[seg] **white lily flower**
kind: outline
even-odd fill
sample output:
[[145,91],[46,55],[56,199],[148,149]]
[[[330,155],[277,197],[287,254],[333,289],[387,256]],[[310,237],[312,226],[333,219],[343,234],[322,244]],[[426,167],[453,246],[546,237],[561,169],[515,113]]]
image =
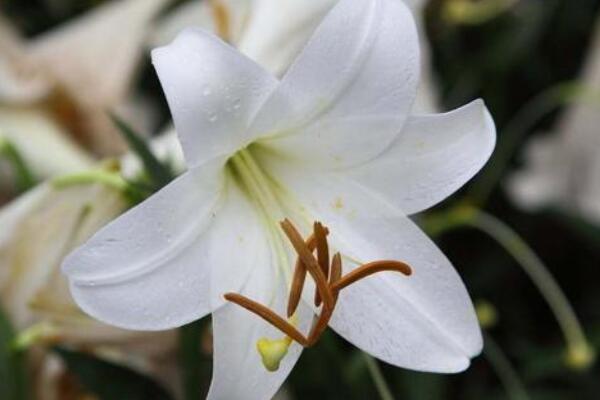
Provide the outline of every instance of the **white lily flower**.
[[[515,173],[508,183],[509,192],[514,200],[524,209],[537,210],[550,206],[559,207],[567,212],[581,216],[596,224],[600,224],[600,138],[597,128],[600,121],[598,101],[581,101],[567,110],[557,125],[555,132],[534,138],[527,148],[525,153],[526,165],[524,169]],[[595,100],[600,90],[600,26],[598,24],[581,80],[581,86],[591,93]]]
[[[168,100],[189,170],[155,195],[111,223],[67,257],[62,269],[69,276],[71,292],[79,305],[93,317],[129,329],[159,330],[178,326],[213,313],[214,371],[209,398],[270,398],[280,386],[302,351],[294,341],[276,372],[267,372],[255,347],[261,338],[277,336],[278,330],[253,314],[224,300],[224,293],[238,292],[265,305],[281,315],[291,279],[291,254],[277,223],[286,217],[295,221],[306,232],[316,219],[329,226],[331,245],[342,254],[345,274],[367,261],[389,259],[408,263],[414,272],[409,278],[386,272],[356,283],[342,292],[329,326],[357,347],[392,365],[426,371],[453,372],[464,370],[482,347],[481,335],[467,290],[448,260],[407,216],[436,205],[468,181],[485,164],[495,144],[495,126],[483,103],[479,100],[449,113],[437,115],[410,115],[418,83],[419,55],[417,32],[409,9],[399,0],[341,0],[329,13],[281,81],[219,39],[201,30],[186,30],[170,45],[153,51],[153,60]],[[310,324],[315,310],[303,301],[290,322],[303,332]]]

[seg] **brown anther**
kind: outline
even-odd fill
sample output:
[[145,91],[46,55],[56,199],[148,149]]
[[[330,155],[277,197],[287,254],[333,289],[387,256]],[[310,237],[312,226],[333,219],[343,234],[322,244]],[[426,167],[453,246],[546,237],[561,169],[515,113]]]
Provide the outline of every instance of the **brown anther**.
[[322,296],[325,308],[331,308],[333,303],[333,297],[325,276],[313,254],[307,246],[299,233],[289,220],[287,219],[281,222],[281,226],[301,260],[311,275],[316,284],[318,290]]
[[361,279],[378,272],[391,271],[399,272],[407,276],[412,275],[412,270],[410,266],[402,262],[391,260],[385,260],[381,261],[377,261],[365,264],[355,269],[338,280],[338,281],[331,285],[331,289],[333,292],[337,292]]
[[[326,329],[333,313],[339,295],[339,291],[332,291],[333,297],[333,304],[331,308],[322,307],[323,308],[316,322],[310,331],[308,339],[309,347],[315,344]],[[337,281],[341,280],[342,272],[342,262],[340,253],[335,253],[332,259],[328,285],[329,284],[330,289]]]
[[[331,274],[329,277],[329,285],[331,289],[341,278],[342,276],[342,264],[341,255],[338,251],[333,257],[331,265]],[[334,307],[340,292],[332,290],[334,298]]]
[[224,295],[225,299],[238,305],[259,316],[277,328],[291,338],[300,344],[305,347],[309,346],[307,339],[292,325],[284,319],[265,306],[237,293],[228,293]]
[[[287,314],[288,318],[292,316],[295,312],[300,302],[301,294],[303,290],[306,277],[307,271],[300,259],[298,259],[295,266],[294,275],[292,280],[288,302],[287,310]],[[314,243],[317,243],[313,240],[312,241],[312,248],[314,251]],[[315,238],[311,237],[306,243],[310,243],[309,241]],[[310,244],[309,248],[311,248]]]
[[[288,301],[287,314],[288,318],[292,316],[298,307],[304,285],[307,272],[306,268],[299,257],[296,262],[290,290],[289,300]],[[314,233],[306,240],[306,245],[312,253],[317,248],[317,242]],[[325,236],[329,234],[329,230],[325,227],[323,229]]]
[[[288,318],[292,316],[296,310],[298,306],[304,286],[307,270],[302,261],[298,258],[295,265],[294,274],[292,280],[288,302],[287,313]],[[312,253],[316,247],[316,238],[312,233],[306,241],[306,245]]]
[[[327,234],[325,229],[323,225],[319,222],[315,222],[313,228],[314,232],[314,236],[316,240],[316,244],[317,254],[318,263],[326,279],[329,274],[329,250],[326,236]],[[314,303],[316,307],[320,306],[321,302],[321,297],[319,291],[315,291]]]

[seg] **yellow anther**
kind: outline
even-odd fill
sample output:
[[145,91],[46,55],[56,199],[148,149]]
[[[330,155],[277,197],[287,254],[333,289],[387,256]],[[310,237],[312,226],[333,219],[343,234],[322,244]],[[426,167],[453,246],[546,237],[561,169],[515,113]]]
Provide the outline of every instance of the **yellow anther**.
[[262,338],[257,341],[257,349],[261,357],[263,365],[268,371],[273,372],[278,370],[280,365],[281,360],[285,357],[293,340],[286,336],[283,339],[273,340],[266,338]]

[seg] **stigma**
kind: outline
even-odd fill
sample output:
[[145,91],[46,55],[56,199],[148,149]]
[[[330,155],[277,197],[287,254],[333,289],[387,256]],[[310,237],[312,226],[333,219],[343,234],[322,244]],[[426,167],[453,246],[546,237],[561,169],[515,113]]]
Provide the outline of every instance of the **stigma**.
[[[343,276],[342,271],[342,258],[339,251],[330,258],[327,237],[330,230],[319,222],[313,223],[313,233],[304,240],[290,220],[286,219],[279,224],[289,240],[297,255],[287,306],[287,318],[282,317],[269,308],[238,293],[228,293],[224,295],[225,299],[242,307],[268,322],[284,334],[283,338],[274,340],[262,337],[256,344],[263,364],[268,371],[276,371],[281,361],[287,353],[289,347],[294,341],[307,348],[316,344],[326,329],[335,309],[340,292],[345,288],[375,273],[386,271],[393,271],[409,277],[412,273],[412,268],[404,262],[392,260],[382,260],[362,264]],[[295,325],[294,318],[304,287],[307,274],[314,280],[316,287],[314,302],[315,307],[320,307],[319,313],[315,318],[308,335],[304,335]]]

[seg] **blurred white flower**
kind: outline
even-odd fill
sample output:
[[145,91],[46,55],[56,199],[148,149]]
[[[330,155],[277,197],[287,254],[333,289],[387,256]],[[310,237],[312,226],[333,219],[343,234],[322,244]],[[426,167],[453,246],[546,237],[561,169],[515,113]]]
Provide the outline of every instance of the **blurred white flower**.
[[[127,208],[127,204],[122,195],[114,190],[98,185],[84,185],[63,189],[53,188],[50,182],[39,186],[0,210],[0,223],[3,227],[3,234],[0,238],[0,268],[2,278],[0,282],[0,294],[2,303],[15,327],[21,331],[42,320],[53,322],[58,327],[64,324],[74,327],[78,325],[89,327],[98,323],[81,313],[71,299],[64,279],[60,273],[59,266],[65,254]],[[93,336],[104,330],[117,331],[104,325],[101,330],[89,329],[60,329],[62,335]]]
[[[509,180],[508,189],[513,199],[522,207],[529,210],[535,210],[550,206],[559,207],[565,211],[577,215],[600,225],[600,135],[597,130],[600,125],[600,104],[597,100],[592,102],[582,101],[570,107],[558,123],[555,132],[534,138],[526,149],[525,157],[526,163],[525,168],[517,173]],[[582,87],[597,99],[600,92],[600,29],[599,27],[590,48],[587,62],[581,80]]]
[[[34,344],[49,342],[79,346],[102,356],[159,378],[169,370],[165,357],[174,349],[176,336],[173,332],[154,333],[134,332],[113,327],[97,321],[82,313],[73,301],[68,289],[68,284],[59,267],[65,254],[123,211],[127,205],[121,194],[100,185],[84,185],[60,190],[52,188],[50,183],[39,186],[0,210],[0,224],[2,231],[0,238],[0,298],[2,306],[17,330],[33,337],[29,339]],[[36,398],[43,399],[59,398],[64,367],[42,348],[35,348],[30,359],[30,368],[40,385],[35,385]],[[49,363],[54,365],[52,376],[46,376],[44,372]]]
[[[293,343],[277,372],[267,373],[254,346],[262,336],[271,337],[278,332],[264,321],[222,298],[225,292],[240,292],[281,314],[290,280],[290,255],[277,225],[285,216],[297,222],[305,232],[315,219],[329,226],[332,246],[343,254],[346,273],[364,261],[380,259],[402,260],[414,268],[414,275],[403,279],[385,272],[346,289],[337,306],[330,326],[358,347],[393,365],[428,371],[461,371],[481,349],[481,336],[471,301],[455,269],[434,244],[406,217],[435,205],[458,189],[483,166],[495,145],[495,124],[480,100],[444,115],[411,115],[419,74],[418,40],[412,16],[403,3],[395,0],[342,0],[330,12],[281,81],[216,37],[199,30],[186,30],[170,45],[153,51],[153,60],[164,89],[185,154],[188,171],[158,193],[105,227],[67,257],[62,269],[69,277],[71,292],[82,309],[101,320],[124,328],[154,330],[172,328],[213,313],[214,373],[209,398],[269,398],[274,394],[300,355],[301,347]],[[313,308],[303,302],[294,318],[299,329],[305,329],[313,318]]]
[[199,27],[209,30],[236,47],[243,53],[277,76],[281,76],[300,51],[322,18],[338,0],[192,0],[183,4],[162,20],[150,43],[155,47],[171,42],[181,30],[190,27]]
[[[191,0],[178,7],[170,14],[161,20],[150,41],[153,46],[162,46],[172,41],[181,30],[190,27],[199,27],[210,30],[236,47],[247,56],[277,76],[282,76],[300,51],[319,22],[338,0]],[[419,112],[435,112],[438,108],[432,69],[430,64],[429,47],[424,25],[424,10],[427,0],[405,0],[414,15],[417,25],[421,46],[422,67],[420,85],[414,109]]]
[[[78,346],[156,377],[172,389],[178,382],[172,378],[173,366],[168,360],[174,348],[176,336],[172,331],[158,334],[124,330],[101,323],[84,314],[74,302],[69,292],[67,280],[60,272],[60,266],[65,255],[130,206],[121,193],[100,184],[82,184],[60,189],[49,180],[0,209],[0,303],[19,332],[21,341],[28,345],[48,341]],[[59,383],[66,372],[64,366],[41,347],[35,347],[29,361],[36,380],[36,399],[61,399],[60,391],[64,388]],[[161,158],[172,161],[173,166],[181,168],[182,157],[175,134],[171,132],[159,136],[151,142],[151,146]],[[123,156],[123,175],[132,178],[139,174],[141,166],[132,154]]]
[[438,94],[436,87],[433,67],[431,63],[431,52],[429,43],[426,32],[424,9],[428,0],[405,0],[407,4],[411,9],[415,17],[420,42],[421,56],[421,76],[420,83],[414,107],[414,112],[422,112],[427,113],[439,111],[438,100]]
[[[0,32],[4,35],[0,42],[0,104],[16,106],[31,105],[40,113],[51,111],[53,117],[74,133],[85,139],[95,151],[101,154],[111,154],[124,149],[122,141],[107,115],[107,110],[121,110],[126,113],[131,103],[131,88],[153,18],[171,0],[115,0],[93,9],[88,13],[53,30],[27,41],[19,37],[5,20],[0,20]],[[28,131],[20,128],[14,135],[28,136]]]
[[57,175],[70,173],[80,170],[88,169],[93,165],[94,161],[88,153],[71,141],[66,133],[46,114],[37,110],[28,108],[13,108],[0,106],[0,137],[10,142],[17,148],[27,165],[35,174],[38,179],[48,178]]

